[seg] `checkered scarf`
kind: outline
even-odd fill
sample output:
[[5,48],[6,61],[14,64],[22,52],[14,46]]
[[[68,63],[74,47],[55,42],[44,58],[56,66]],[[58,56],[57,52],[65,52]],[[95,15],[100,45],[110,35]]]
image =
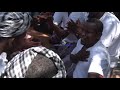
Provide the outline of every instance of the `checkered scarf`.
[[8,63],[4,72],[1,77],[4,78],[24,78],[27,70],[28,70],[28,68],[31,63],[34,59],[37,54],[41,54],[47,57],[53,61],[56,66],[58,70],[58,73],[54,76],[52,77],[55,78],[64,78],[66,77],[66,73],[65,68],[63,62],[58,55],[51,50],[45,48],[45,47],[40,46],[38,47],[33,47],[26,50],[22,52],[21,52],[18,54],[9,62]]
[[23,33],[29,28],[31,19],[32,19],[30,15],[28,14],[30,13],[24,12],[0,12],[0,37],[14,37],[19,35]]

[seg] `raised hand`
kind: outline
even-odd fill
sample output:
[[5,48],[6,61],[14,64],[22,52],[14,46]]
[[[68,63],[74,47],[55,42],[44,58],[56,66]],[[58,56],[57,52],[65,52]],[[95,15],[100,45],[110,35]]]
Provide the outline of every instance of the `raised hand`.
[[[40,46],[41,45],[41,42],[40,41],[38,41],[38,39],[36,39],[32,36],[27,34],[24,37],[21,36],[19,39],[16,39],[13,41],[13,47],[14,49],[13,49],[14,51],[23,51],[24,49],[27,49],[31,47],[34,47],[34,46]],[[35,41],[36,40],[36,41]]]
[[69,31],[74,33],[75,32],[77,28],[77,24],[72,20],[70,20],[67,24],[67,28]]

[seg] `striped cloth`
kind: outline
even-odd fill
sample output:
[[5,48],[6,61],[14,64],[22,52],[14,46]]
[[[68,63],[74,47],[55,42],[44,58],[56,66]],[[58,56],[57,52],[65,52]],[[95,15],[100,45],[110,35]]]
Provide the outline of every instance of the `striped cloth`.
[[30,13],[24,12],[0,12],[0,37],[14,37],[24,33],[28,28],[29,28],[31,19],[32,19],[30,15],[28,14]]
[[28,68],[31,63],[34,59],[37,54],[40,54],[45,56],[52,60],[55,65],[56,66],[58,71],[56,75],[52,77],[55,78],[65,78],[66,76],[66,72],[63,62],[57,54],[53,52],[53,51],[41,46],[37,47],[33,47],[25,50],[26,51],[21,52],[18,54],[9,62],[8,63],[4,72],[1,77],[4,78],[24,78],[27,70],[28,70]]

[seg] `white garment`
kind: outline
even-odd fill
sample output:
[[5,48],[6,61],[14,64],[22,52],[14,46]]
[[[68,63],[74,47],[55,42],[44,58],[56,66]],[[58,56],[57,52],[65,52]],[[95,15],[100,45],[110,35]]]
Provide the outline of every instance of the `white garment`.
[[64,25],[66,25],[68,18],[68,12],[55,12],[53,18],[54,18],[53,23],[57,25],[59,25],[64,28],[67,27]]
[[76,46],[71,53],[72,54],[76,54],[82,49],[83,45],[81,43],[81,39],[79,39]]
[[63,43],[65,41],[71,43],[77,43],[78,39],[77,38],[74,34],[70,33],[67,37],[63,39]]
[[[110,71],[110,66],[109,68],[110,61],[109,63],[110,59],[109,55],[106,49],[102,44],[103,43],[99,42],[97,43],[92,47],[87,49],[87,51],[90,51],[90,55],[88,59],[87,58],[88,62],[83,61],[79,61],[77,64],[75,69],[73,73],[73,78],[86,78],[88,77],[88,73],[90,72],[94,72],[102,75],[106,78]],[[72,54],[75,54],[81,50],[77,50],[77,48],[79,45],[81,47],[79,48],[78,49],[79,49],[83,47],[83,45],[81,46],[80,41],[79,39],[77,44],[78,46],[76,46],[75,50],[73,50]]]
[[75,23],[79,18],[80,22],[85,22],[88,18],[88,13],[86,12],[72,12],[69,17],[69,19],[72,19]]
[[6,63],[8,62],[7,58],[7,55],[5,52],[1,53],[0,58],[0,76],[2,72],[3,74],[4,69],[5,71]]
[[108,51],[111,57],[111,67],[115,67],[117,62],[120,55],[120,22],[118,18],[113,14],[109,12],[105,12],[104,14],[100,19],[103,24],[104,28],[103,29],[102,38],[101,36],[101,41],[105,47],[108,47]]

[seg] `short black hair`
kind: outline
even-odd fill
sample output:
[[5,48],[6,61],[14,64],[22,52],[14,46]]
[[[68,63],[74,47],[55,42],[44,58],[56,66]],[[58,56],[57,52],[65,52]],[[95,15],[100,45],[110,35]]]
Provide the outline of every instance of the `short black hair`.
[[51,78],[57,74],[57,69],[55,65],[52,60],[51,60],[43,55],[39,54],[37,54],[37,55],[29,66],[27,71],[26,72],[25,78]]
[[95,18],[90,18],[92,19],[88,19],[87,22],[95,23],[97,28],[97,32],[100,33],[104,32],[103,31],[103,24],[100,20]]

